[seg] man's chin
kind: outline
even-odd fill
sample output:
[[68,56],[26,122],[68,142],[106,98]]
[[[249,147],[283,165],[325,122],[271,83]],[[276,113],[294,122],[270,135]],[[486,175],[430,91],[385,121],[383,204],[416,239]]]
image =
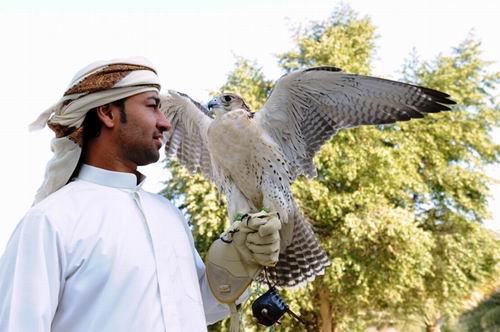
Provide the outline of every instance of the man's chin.
[[145,166],[154,163],[158,161],[160,157],[159,151],[157,151],[155,150],[156,153],[152,153],[138,161],[137,164],[139,166]]

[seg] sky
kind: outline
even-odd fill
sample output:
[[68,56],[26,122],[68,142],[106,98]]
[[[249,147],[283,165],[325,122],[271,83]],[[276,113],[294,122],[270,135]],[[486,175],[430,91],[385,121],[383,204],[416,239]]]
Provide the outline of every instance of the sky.
[[[53,135],[48,129],[32,133],[27,131],[28,124],[60,98],[74,74],[84,66],[96,60],[119,58],[139,55],[147,57],[156,65],[163,87],[184,92],[203,103],[209,100],[209,92],[218,89],[225,81],[228,73],[234,68],[235,56],[242,56],[256,61],[268,78],[277,79],[283,74],[277,64],[276,55],[294,48],[293,33],[298,26],[327,18],[338,5],[339,1],[307,0],[202,1],[186,0],[180,1],[126,0],[116,1],[88,0],[84,2],[56,1],[3,0],[0,4],[0,92],[0,110],[4,117],[0,124],[0,150],[3,154],[0,170],[3,177],[3,189],[0,194],[2,217],[0,221],[0,255],[4,250],[5,246],[15,227],[32,203],[35,192],[42,181],[46,162],[51,158],[50,141]],[[354,0],[346,2],[362,16],[368,15],[377,28],[377,54],[374,63],[373,75],[397,79],[402,64],[414,48],[422,59],[431,60],[440,53],[447,54],[471,33],[481,40],[485,60],[500,61],[500,45],[498,41],[500,2],[491,0],[435,0],[431,1]],[[168,173],[158,163],[141,169],[148,177],[145,188],[157,193]],[[495,229],[500,229],[500,185],[491,187],[495,198],[490,202],[494,217],[485,224]],[[489,174],[500,181],[499,166],[489,168]],[[500,66],[496,63],[491,68],[500,71]],[[500,143],[500,134],[496,131],[496,139]]]

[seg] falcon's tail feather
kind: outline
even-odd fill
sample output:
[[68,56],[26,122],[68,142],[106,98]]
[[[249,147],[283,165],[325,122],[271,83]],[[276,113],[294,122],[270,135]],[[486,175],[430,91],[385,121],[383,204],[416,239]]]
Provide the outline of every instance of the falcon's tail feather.
[[[301,214],[297,213],[297,216],[294,221],[294,226],[292,243],[287,247],[285,251],[280,253],[278,264],[272,268],[268,268],[268,277],[271,283],[280,287],[298,287],[312,280],[319,275],[323,275],[325,269],[330,263],[326,253],[321,247],[319,241],[314,233],[310,224]],[[257,280],[262,282],[266,280],[263,272]]]

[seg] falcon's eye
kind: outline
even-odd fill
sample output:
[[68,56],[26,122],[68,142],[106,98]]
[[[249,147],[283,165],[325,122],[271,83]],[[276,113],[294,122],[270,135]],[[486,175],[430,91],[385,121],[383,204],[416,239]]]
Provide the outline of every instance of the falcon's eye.
[[226,102],[230,102],[232,98],[230,97],[232,96],[225,95],[227,96],[223,96],[223,100]]

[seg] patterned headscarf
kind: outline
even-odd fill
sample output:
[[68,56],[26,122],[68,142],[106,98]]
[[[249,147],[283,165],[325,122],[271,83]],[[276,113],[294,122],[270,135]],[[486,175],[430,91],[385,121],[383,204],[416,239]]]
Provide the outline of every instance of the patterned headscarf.
[[30,130],[42,129],[46,124],[56,133],[56,137],[52,140],[51,145],[54,156],[47,164],[44,181],[42,185],[37,192],[34,205],[66,184],[77,166],[82,150],[83,122],[88,111],[97,107],[137,94],[150,91],[159,92],[160,86],[159,79],[155,70],[147,59],[136,57],[137,58],[120,59],[95,62],[85,67],[76,74],[63,96],[57,103],[41,114],[30,126]]

